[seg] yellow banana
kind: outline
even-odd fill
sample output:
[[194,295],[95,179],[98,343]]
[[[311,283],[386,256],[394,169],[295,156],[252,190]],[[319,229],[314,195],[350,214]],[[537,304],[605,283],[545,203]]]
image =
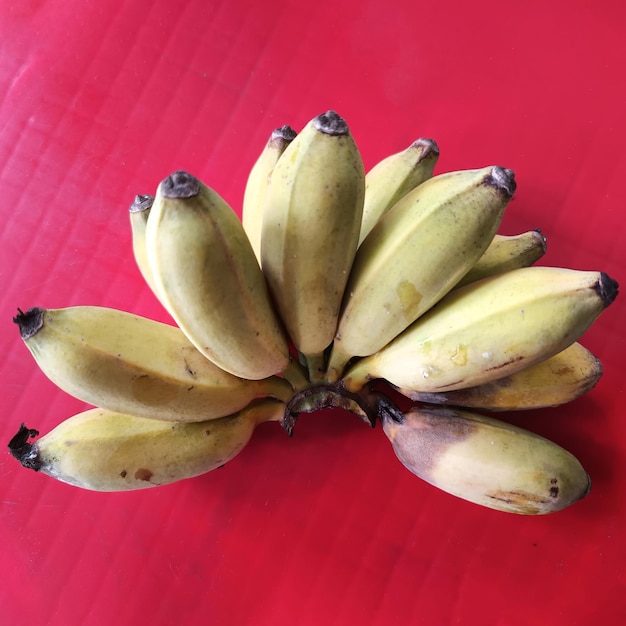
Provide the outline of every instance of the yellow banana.
[[137,195],[129,208],[129,212],[132,236],[132,247],[135,260],[142,276],[153,292],[156,294],[156,288],[149,264],[146,245],[145,234],[148,218],[154,199],[152,195],[146,194],[144,195]]
[[284,407],[282,402],[265,400],[250,406],[236,414],[209,421],[190,423],[170,422],[133,416],[96,408],[72,416],[34,442],[28,442],[29,438],[37,436],[38,432],[23,425],[9,444],[10,451],[25,467],[41,472],[60,481],[85,489],[109,492],[142,489],[171,483],[203,474],[222,466],[236,456],[249,441],[258,423],[281,420]]
[[244,192],[242,215],[242,224],[250,241],[258,261],[261,262],[261,255],[260,251],[263,215],[266,195],[271,173],[281,155],[289,144],[296,137],[296,132],[289,126],[285,125],[273,131],[266,145],[251,169]]
[[540,230],[536,229],[512,236],[508,236],[496,234],[489,246],[469,272],[456,284],[455,288],[471,283],[486,277],[514,269],[531,266],[545,254],[547,247],[546,238],[541,234]]
[[364,172],[361,156],[345,121],[332,110],[310,121],[288,146],[274,168],[267,193],[263,223],[261,249],[263,271],[288,333],[298,351],[306,357],[313,377],[319,376],[324,351],[332,341],[336,328],[339,309],[345,286],[357,246],[362,215],[364,192]]
[[439,149],[434,140],[419,138],[403,151],[390,155],[378,163],[367,172],[365,179],[365,196],[359,242],[359,246],[380,218],[397,202],[410,191],[426,180],[432,177],[433,171],[439,156]]
[[430,393],[399,389],[400,392],[415,401],[475,408],[492,411],[528,410],[561,405],[570,402],[588,392],[597,384],[602,374],[602,363],[588,350],[576,341],[566,349],[547,359],[503,378],[470,388]]
[[536,266],[514,270],[475,282],[452,292],[390,344],[376,354],[361,360],[349,369],[343,382],[348,390],[357,391],[369,380],[381,378],[402,389],[425,392],[447,392],[483,384],[502,378],[555,355],[576,341],[617,295],[618,284],[602,272]]
[[223,417],[243,408],[256,398],[274,396],[288,401],[292,393],[290,384],[282,378],[272,377],[258,381],[244,380],[222,370],[199,353],[178,328],[125,312],[102,307],[77,306],[53,310],[34,308],[19,313],[14,319],[26,344],[42,371],[60,388],[87,403],[113,411],[156,419],[191,422]]
[[495,235],[506,207],[516,189],[513,171],[494,166],[476,170],[466,170],[439,175],[426,181],[407,194],[381,218],[358,249],[348,283],[328,367],[327,381],[336,383],[351,357],[373,355],[391,341],[446,294],[479,259]]
[[281,324],[273,308],[262,272],[240,221],[229,205],[214,191],[186,172],[178,171],[166,178],[158,187],[146,230],[146,242],[149,262],[160,297],[177,324],[199,351],[225,371],[239,377],[258,380],[280,372],[289,365],[289,349]]
[[515,426],[470,412],[441,407],[416,407],[394,419],[388,415],[383,416],[383,430],[392,444],[396,456],[407,469],[430,484],[448,493],[479,505],[505,512],[528,515],[546,514],[558,511],[585,497],[591,489],[590,478],[580,463],[571,453],[545,438]]

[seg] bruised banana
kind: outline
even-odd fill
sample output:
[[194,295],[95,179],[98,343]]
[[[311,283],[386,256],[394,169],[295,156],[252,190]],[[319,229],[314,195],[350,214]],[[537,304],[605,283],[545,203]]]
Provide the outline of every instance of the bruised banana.
[[259,263],[261,262],[261,238],[263,217],[265,205],[265,200],[271,174],[278,160],[286,148],[296,136],[296,132],[289,126],[285,125],[273,131],[267,143],[250,171],[244,192],[242,211],[242,223]]
[[296,348],[306,358],[313,381],[320,376],[324,368],[323,353],[333,339],[342,298],[358,242],[363,207],[365,176],[360,154],[345,120],[332,110],[310,121],[288,146],[274,167],[266,195],[261,244],[262,268],[281,317]]
[[618,283],[602,272],[536,266],[514,270],[473,283],[452,292],[396,339],[376,354],[359,361],[349,369],[342,382],[349,391],[357,391],[369,381],[382,378],[399,388],[418,392],[444,392],[476,386],[502,378],[555,355],[576,341],[606,307],[612,303],[618,292]]
[[380,218],[407,193],[426,180],[432,177],[434,168],[439,156],[439,149],[434,140],[419,138],[403,151],[390,155],[372,167],[365,176],[365,195],[362,220],[359,241],[359,246]]
[[187,172],[177,171],[162,181],[157,190],[146,229],[146,243],[149,263],[161,301],[183,332],[201,353],[225,371],[242,378],[257,380],[282,372],[289,365],[289,351],[286,337],[270,300],[263,274],[241,223],[234,211],[218,194]]
[[545,236],[537,229],[510,236],[496,234],[486,250],[473,267],[454,287],[457,288],[486,277],[514,269],[531,266],[545,254],[547,249],[547,242]]
[[257,424],[268,421],[280,421],[285,405],[280,401],[262,400],[233,415],[214,420],[192,423],[171,422],[134,416],[96,408],[74,415],[34,442],[27,441],[38,434],[36,430],[22,426],[9,444],[10,451],[25,467],[41,472],[60,481],[85,489],[109,492],[134,490],[163,485],[200,475],[222,466],[236,456],[249,441]]
[[470,412],[442,407],[415,407],[395,419],[389,414],[383,414],[382,426],[399,460],[409,471],[439,489],[470,502],[504,512],[528,515],[549,514],[560,510],[587,496],[591,487],[590,478],[580,463],[571,453],[545,438],[515,426]]
[[526,410],[557,406],[570,402],[591,390],[598,382],[602,375],[602,366],[600,361],[588,350],[576,341],[564,350],[546,360],[499,379],[470,388],[430,393],[400,389],[398,391],[412,400],[426,403],[452,405],[494,411],[503,411]]
[[490,244],[499,226],[505,209],[515,190],[514,173],[510,170],[495,166],[476,170],[464,170],[436,176],[424,182],[406,195],[379,220],[358,250],[346,289],[338,326],[328,366],[327,381],[333,383],[340,378],[347,362],[353,357],[374,354],[391,341],[446,294],[476,263]]
[[243,408],[256,398],[270,396],[288,400],[293,391],[286,380],[274,376],[258,381],[244,380],[222,370],[199,353],[178,328],[115,309],[91,306],[77,306],[53,310],[34,308],[18,313],[14,320],[18,325],[22,338],[44,374],[64,391],[87,403],[113,411],[155,419],[189,422],[205,421],[231,414]]

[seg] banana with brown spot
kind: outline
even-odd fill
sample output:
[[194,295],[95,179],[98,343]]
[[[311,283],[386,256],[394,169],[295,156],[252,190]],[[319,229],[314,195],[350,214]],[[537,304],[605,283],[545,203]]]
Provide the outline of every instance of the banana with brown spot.
[[515,426],[470,412],[442,407],[416,407],[401,415],[383,413],[382,425],[398,459],[409,471],[434,486],[450,494],[479,505],[505,512],[527,515],[549,514],[564,509],[587,495],[591,487],[590,478],[576,457],[552,441]]
[[263,422],[281,420],[285,405],[280,401],[262,400],[233,415],[214,420],[192,423],[171,422],[137,417],[96,408],[85,411],[68,418],[45,435],[33,442],[28,439],[37,436],[38,432],[23,425],[9,444],[10,451],[24,466],[71,485],[91,490],[109,492],[134,490],[163,485],[200,475],[222,466],[239,454],[249,441],[256,426]]
[[347,372],[342,382],[349,391],[356,392],[371,380],[381,378],[401,389],[418,392],[445,392],[477,386],[503,378],[553,356],[577,341],[599,315],[613,302],[618,292],[618,283],[602,272],[535,266],[513,270],[475,282],[453,291],[391,343],[375,354],[356,362]]
[[514,173],[510,170],[495,166],[476,170],[466,170],[442,174],[427,180],[407,194],[380,219],[358,249],[347,286],[327,372],[328,382],[337,382],[350,358],[374,354],[390,342],[443,297],[477,262],[491,242],[499,226],[505,209],[515,190]]
[[415,401],[436,404],[442,404],[496,411],[526,410],[557,406],[570,402],[591,390],[600,380],[602,373],[601,361],[579,343],[575,343],[552,357],[503,378],[470,388],[430,393],[399,389],[402,394]]
[[178,328],[126,312],[104,307],[76,306],[59,309],[34,308],[19,313],[13,320],[18,324],[22,338],[44,374],[63,390],[85,402],[114,411],[156,419],[192,422],[221,417],[242,409],[256,398],[270,396],[288,400],[292,393],[291,385],[285,380],[276,376],[257,381],[242,379],[222,370],[199,352]]

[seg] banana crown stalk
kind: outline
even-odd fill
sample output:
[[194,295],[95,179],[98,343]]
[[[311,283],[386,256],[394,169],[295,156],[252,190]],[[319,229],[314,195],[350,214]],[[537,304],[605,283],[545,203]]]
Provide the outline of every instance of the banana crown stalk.
[[328,378],[331,383],[337,381],[350,357],[373,355],[397,336],[445,295],[471,268],[486,250],[497,231],[505,209],[515,190],[514,173],[510,170],[495,166],[476,170],[467,170],[434,176],[406,195],[382,217],[359,247],[346,289],[337,331],[330,358]]
[[242,211],[242,223],[258,261],[261,263],[261,245],[262,225],[266,196],[271,174],[277,162],[286,148],[296,136],[296,132],[288,124],[274,130],[264,148],[250,171],[244,192]]
[[45,435],[33,442],[28,441],[39,433],[23,425],[9,444],[10,451],[25,467],[44,473],[60,481],[86,489],[100,491],[123,491],[141,489],[162,485],[203,474],[222,466],[239,454],[249,441],[256,426],[264,421],[276,421],[282,418],[284,403],[265,399],[233,415],[210,421],[191,423],[172,423],[113,412],[99,408],[90,409],[68,418]]
[[345,120],[332,110],[310,121],[287,147],[273,169],[266,195],[261,242],[262,267],[275,302],[292,341],[299,352],[318,361],[324,351],[332,341],[335,333],[340,305],[358,242],[363,206],[365,179],[362,159]]
[[365,179],[365,194],[363,212],[359,241],[359,246],[381,217],[406,194],[433,175],[433,171],[439,157],[439,149],[435,141],[430,139],[419,138],[403,151],[386,157],[367,172]]
[[470,412],[444,407],[414,407],[397,419],[387,415],[383,418],[383,431],[392,444],[396,456],[409,471],[434,486],[453,495],[486,507],[506,512],[529,515],[546,514],[558,511],[585,497],[591,489],[590,478],[576,457],[553,442],[516,426]]
[[22,338],[43,372],[63,390],[87,403],[114,411],[163,420],[202,421],[231,414],[243,408],[257,397],[275,396],[288,400],[292,393],[291,385],[285,380],[274,376],[258,381],[241,379],[223,370],[207,359],[192,345],[179,328],[115,309],[92,306],[76,306],[62,309],[48,310],[36,307],[20,313],[13,320],[18,324]]
[[258,380],[280,372],[289,364],[288,344],[281,324],[273,308],[262,272],[242,225],[234,211],[217,193],[186,172],[179,171],[169,176],[159,185],[146,230],[146,241],[149,261],[160,296],[179,327],[200,352],[223,369],[239,377]]

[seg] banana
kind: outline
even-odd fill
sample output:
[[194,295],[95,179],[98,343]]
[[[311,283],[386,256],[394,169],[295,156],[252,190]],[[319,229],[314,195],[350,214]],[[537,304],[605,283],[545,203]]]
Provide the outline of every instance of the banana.
[[187,172],[177,171],[159,184],[146,229],[146,243],[149,262],[159,294],[165,307],[188,338],[200,352],[222,369],[238,377],[256,380],[266,378],[285,369],[289,363],[289,350],[285,334],[272,305],[263,274],[241,223],[234,211],[218,194]]
[[288,400],[292,394],[291,386],[286,380],[276,377],[255,381],[238,378],[222,370],[199,353],[178,328],[125,312],[103,307],[77,306],[54,310],[35,308],[19,313],[14,319],[27,346],[44,374],[63,390],[87,403],[113,411],[155,419],[189,422],[209,420],[231,414],[243,408],[256,398],[270,396]]
[[414,401],[436,404],[442,404],[496,411],[526,410],[557,406],[570,402],[588,392],[597,384],[602,374],[602,363],[588,350],[576,342],[554,356],[503,378],[470,388],[430,393],[399,389],[398,391]]
[[295,137],[296,133],[290,126],[286,125],[273,131],[266,145],[251,169],[244,192],[242,214],[242,224],[250,241],[258,261],[261,262],[261,255],[260,251],[263,215],[266,195],[271,173],[282,153]]
[[434,168],[439,156],[439,149],[434,140],[419,138],[403,151],[391,155],[379,162],[367,172],[365,179],[365,194],[362,220],[359,241],[359,246],[380,218],[397,202],[410,191],[426,180],[432,177]]
[[599,315],[617,297],[618,283],[604,273],[551,267],[534,266],[514,270],[475,282],[452,292],[390,344],[376,354],[356,362],[348,371],[342,382],[349,391],[356,391],[372,379],[383,378],[398,388],[423,392],[447,392],[483,384],[505,377],[559,353],[578,339]]
[[266,197],[261,244],[262,268],[281,317],[296,348],[306,358],[313,378],[318,377],[323,366],[323,353],[332,341],[336,328],[339,309],[358,242],[363,207],[365,176],[361,156],[345,121],[335,111],[329,111],[310,121],[289,145],[274,167]]
[[263,422],[281,420],[284,408],[283,402],[263,400],[233,415],[214,420],[192,423],[169,422],[118,413],[99,408],[91,409],[72,416],[32,443],[27,440],[38,435],[37,431],[23,425],[9,444],[10,451],[24,466],[66,483],[89,490],[110,492],[142,489],[171,483],[203,474],[222,466],[236,456],[249,441],[256,426]]
[[146,245],[145,236],[146,228],[149,214],[154,201],[154,196],[147,194],[143,195],[137,195],[129,208],[129,212],[132,236],[132,247],[135,260],[142,276],[152,291],[156,294],[156,287],[149,264]]
[[339,378],[351,357],[373,355],[396,337],[447,293],[474,266],[496,234],[505,209],[515,190],[513,171],[494,166],[475,170],[465,170],[438,175],[424,182],[406,195],[380,219],[358,250],[347,287],[328,367],[327,380],[334,384]]
[[441,407],[415,407],[395,418],[385,413],[382,420],[383,430],[390,441],[397,457],[407,469],[430,484],[448,493],[479,505],[505,512],[528,515],[548,514],[561,510],[586,496],[591,488],[590,478],[580,463],[571,453],[545,438],[515,426],[470,412]]
[[519,268],[531,266],[545,254],[547,249],[547,242],[545,237],[538,228],[517,235],[509,236],[496,234],[487,249],[468,273],[456,284],[455,288],[459,287],[492,275]]

